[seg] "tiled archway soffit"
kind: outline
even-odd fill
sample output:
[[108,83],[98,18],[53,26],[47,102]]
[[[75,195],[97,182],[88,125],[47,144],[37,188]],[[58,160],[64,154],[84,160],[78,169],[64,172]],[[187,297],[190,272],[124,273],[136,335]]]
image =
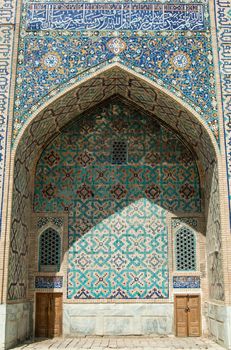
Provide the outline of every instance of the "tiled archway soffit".
[[12,150],[11,162],[11,171],[15,176],[10,185],[13,185],[12,212],[7,216],[12,219],[11,234],[8,282],[8,300],[25,300],[27,293],[28,277],[27,272],[28,254],[28,236],[29,232],[28,213],[31,209],[31,192],[32,170],[41,151],[47,144],[50,139],[56,136],[65,125],[88,110],[112,97],[117,95],[157,117],[183,138],[197,155],[204,169],[206,181],[203,181],[205,198],[205,215],[207,219],[207,230],[210,238],[208,245],[210,270],[209,274],[211,297],[218,300],[224,300],[224,287],[221,248],[217,251],[217,247],[221,247],[220,203],[217,165],[220,161],[218,146],[212,133],[194,110],[168,91],[139,74],[117,63],[115,63],[93,74],[88,74],[86,80],[73,84],[72,87],[57,94],[45,105],[40,110],[36,110],[18,136]]
[[215,138],[210,130],[195,111],[170,92],[148,79],[118,63],[114,63],[106,68],[99,70],[98,72],[88,76],[85,80],[75,84],[69,88],[56,95],[42,107],[36,111],[21,131],[16,140],[13,150],[14,155],[19,145],[24,148],[22,153],[25,158],[35,156],[39,149],[43,148],[49,139],[58,133],[63,126],[82,113],[92,107],[115,95],[119,95],[157,117],[168,125],[185,139],[195,152],[202,163],[205,171],[214,163],[219,152]]

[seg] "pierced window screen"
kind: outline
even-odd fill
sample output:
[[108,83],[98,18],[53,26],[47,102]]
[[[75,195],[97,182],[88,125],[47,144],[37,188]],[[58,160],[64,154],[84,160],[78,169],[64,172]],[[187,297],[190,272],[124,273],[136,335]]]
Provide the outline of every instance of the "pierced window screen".
[[187,228],[183,227],[177,231],[176,236],[176,270],[181,271],[195,271],[196,269],[196,250],[195,237],[194,232]]
[[53,271],[51,272],[59,271],[60,265],[60,256],[61,242],[60,235],[54,229],[50,228],[49,228],[42,233],[40,237],[39,246],[39,271]]
[[127,162],[127,143],[124,141],[114,141],[112,147],[112,158],[111,160],[112,164],[126,164]]

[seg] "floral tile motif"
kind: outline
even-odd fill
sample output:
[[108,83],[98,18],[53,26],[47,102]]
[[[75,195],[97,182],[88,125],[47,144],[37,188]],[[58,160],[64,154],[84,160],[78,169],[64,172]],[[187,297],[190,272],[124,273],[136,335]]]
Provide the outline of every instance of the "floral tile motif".
[[[68,299],[119,298],[142,299],[168,298],[168,237],[166,218],[167,210],[190,212],[200,212],[200,201],[199,178],[196,164],[191,153],[174,133],[140,111],[130,107],[119,99],[113,98],[92,112],[86,113],[82,118],[64,129],[58,137],[50,143],[44,151],[37,166],[35,181],[34,211],[62,211],[67,208],[69,217],[68,228],[69,247],[68,266]],[[127,152],[122,164],[116,164],[112,155],[115,156],[115,148],[117,153]],[[117,143],[126,139],[127,148],[121,147],[113,148],[113,141]],[[50,154],[55,154],[59,162],[47,162]],[[150,160],[153,149],[159,154],[154,163]],[[66,140],[71,137],[74,141],[66,151]],[[116,121],[123,119],[123,127],[115,128]],[[66,153],[73,155],[66,164]],[[47,186],[52,186],[56,191],[47,191]],[[86,120],[92,127],[84,128]],[[103,163],[101,153],[106,154]],[[80,162],[79,158],[87,160]]]
[[[27,22],[28,5],[25,3],[22,13],[21,37],[19,45],[19,56],[18,60],[15,111],[14,137],[16,137],[22,126],[39,105],[47,100],[54,89],[62,89],[76,78],[80,81],[84,77],[103,66],[110,64],[115,60],[127,67],[141,73],[179,96],[200,113],[218,139],[218,129],[215,86],[211,40],[208,24],[208,9],[206,4],[172,4],[152,3],[144,5],[135,4],[137,11],[148,15],[149,7],[155,6],[159,9],[166,7],[166,11],[175,14],[169,17],[167,23],[174,17],[174,23],[170,29],[165,28],[146,30],[144,25],[142,29],[128,28],[128,19],[125,20],[124,29],[105,29],[103,25],[100,30],[72,30],[70,26],[64,30],[56,29],[50,25],[45,30],[41,31],[32,26],[34,31],[27,31],[28,20]],[[189,17],[187,24],[194,22],[191,28],[183,28],[182,23],[188,11]],[[134,6],[130,4],[117,5],[109,2],[107,6],[107,10],[125,6]],[[74,23],[75,10],[71,9],[70,21]],[[77,3],[80,9],[91,4]],[[43,3],[44,8],[58,5]],[[92,27],[94,23],[94,16],[88,20]],[[72,5],[65,3],[67,10]],[[43,17],[41,8],[38,15]],[[93,5],[99,7],[105,6],[101,4]],[[112,14],[111,24],[115,19]],[[32,7],[41,6],[35,3]]]

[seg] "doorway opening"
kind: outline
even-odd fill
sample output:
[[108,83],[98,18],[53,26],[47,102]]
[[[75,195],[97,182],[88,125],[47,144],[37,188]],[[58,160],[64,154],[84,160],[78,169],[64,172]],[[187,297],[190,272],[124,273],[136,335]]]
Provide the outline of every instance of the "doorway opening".
[[200,295],[176,295],[175,298],[175,328],[176,326],[175,332],[176,336],[181,337],[196,337],[201,335],[201,328]]
[[35,336],[40,337],[49,338],[58,337],[62,335],[62,293],[36,293],[36,311],[35,332]]

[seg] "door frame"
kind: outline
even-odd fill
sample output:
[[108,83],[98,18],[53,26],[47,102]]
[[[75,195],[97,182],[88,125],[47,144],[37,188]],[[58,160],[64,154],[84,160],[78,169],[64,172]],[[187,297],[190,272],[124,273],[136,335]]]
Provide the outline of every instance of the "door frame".
[[[201,294],[199,293],[175,293],[174,296],[174,330],[174,334],[177,338],[177,327],[176,306],[176,298],[179,297],[186,297],[195,296],[199,297],[199,336],[203,335],[202,334],[202,318],[201,301]],[[187,337],[189,337],[188,335]]]
[[61,317],[61,338],[63,335],[63,301],[64,295],[62,291],[56,291],[49,289],[45,290],[36,290],[34,294],[34,304],[33,321],[33,339],[35,339],[36,323],[36,316],[37,298],[37,294],[60,294],[62,296],[62,300]]

